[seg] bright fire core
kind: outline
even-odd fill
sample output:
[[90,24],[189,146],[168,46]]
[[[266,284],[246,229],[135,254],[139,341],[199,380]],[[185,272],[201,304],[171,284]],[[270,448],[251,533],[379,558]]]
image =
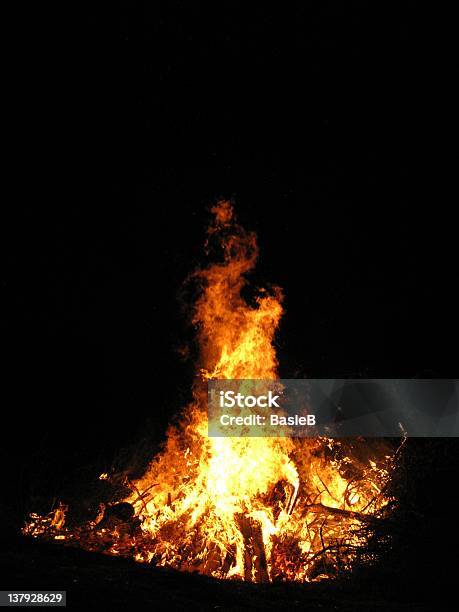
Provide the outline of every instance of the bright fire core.
[[186,571],[194,571],[220,578],[238,578],[256,582],[279,580],[308,581],[329,577],[350,569],[358,551],[365,547],[369,525],[387,512],[391,501],[385,492],[395,463],[393,451],[381,442],[370,444],[362,440],[344,442],[330,439],[254,438],[212,438],[207,435],[207,403],[206,380],[211,379],[276,379],[278,366],[273,340],[282,312],[282,294],[279,288],[260,291],[254,304],[249,305],[240,293],[246,284],[246,275],[255,265],[258,253],[256,236],[236,223],[231,204],[223,200],[212,209],[213,221],[208,230],[207,246],[219,245],[223,255],[221,261],[193,274],[201,289],[192,314],[200,348],[197,382],[193,390],[193,401],[184,411],[180,424],[169,428],[164,448],[151,462],[142,479],[123,482],[132,492],[123,500],[101,505],[98,517],[82,525],[69,527],[66,523],[66,507],[62,505],[47,516],[32,515],[23,533],[63,541],[83,547]]

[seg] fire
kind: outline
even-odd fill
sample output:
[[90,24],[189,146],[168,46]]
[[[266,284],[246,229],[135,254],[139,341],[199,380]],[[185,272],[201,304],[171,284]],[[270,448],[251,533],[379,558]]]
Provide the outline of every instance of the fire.
[[[385,512],[390,500],[385,492],[394,464],[394,453],[384,446],[373,448],[363,441],[341,442],[327,439],[257,438],[212,438],[207,436],[206,383],[207,379],[276,379],[278,364],[273,341],[282,313],[282,291],[278,288],[260,291],[253,304],[248,304],[241,293],[247,282],[246,275],[255,265],[258,253],[256,236],[237,224],[231,204],[223,200],[212,209],[213,221],[208,230],[206,246],[209,250],[218,244],[222,260],[194,273],[191,278],[201,287],[192,318],[200,348],[200,359],[192,403],[184,410],[180,424],[169,428],[164,448],[152,461],[143,477],[133,482],[125,481],[131,492],[122,502],[101,507],[98,516],[88,523],[73,528],[65,527],[66,508],[63,504],[46,518],[33,514],[23,531],[27,534],[63,540],[93,550],[133,557],[139,561],[226,578],[234,577],[256,582],[275,580],[309,581],[332,576],[351,567],[357,549],[365,544],[365,526]],[[100,479],[111,479],[105,472]]]

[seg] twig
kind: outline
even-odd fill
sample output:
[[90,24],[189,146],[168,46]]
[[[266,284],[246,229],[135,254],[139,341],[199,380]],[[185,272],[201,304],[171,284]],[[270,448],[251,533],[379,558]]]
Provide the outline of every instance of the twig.
[[316,553],[311,557],[308,559],[308,563],[312,562],[313,560],[322,555],[326,552],[330,550],[343,548],[347,548],[358,549],[362,547],[354,545],[348,544],[334,544],[325,547],[320,551]]
[[331,514],[343,516],[344,517],[357,519],[363,521],[368,521],[375,520],[370,516],[361,514],[360,512],[330,507],[320,503],[316,503],[304,507],[305,512],[321,513],[324,512]]
[[333,496],[328,488],[316,470],[316,474],[320,481],[324,487],[326,491],[327,491],[331,498],[338,502],[338,500]]
[[324,550],[325,546],[323,538],[323,527],[326,522],[326,519],[323,520],[325,521],[323,521],[319,531],[320,535],[321,543],[322,543],[322,547]]
[[130,486],[134,489],[138,496],[137,499],[135,499],[133,503],[135,503],[139,500],[142,504],[145,511],[148,515],[148,510],[145,502],[144,499],[145,494],[154,486],[158,484],[159,483],[155,483],[149,487],[141,494],[137,487],[136,486],[132,481],[128,480]]

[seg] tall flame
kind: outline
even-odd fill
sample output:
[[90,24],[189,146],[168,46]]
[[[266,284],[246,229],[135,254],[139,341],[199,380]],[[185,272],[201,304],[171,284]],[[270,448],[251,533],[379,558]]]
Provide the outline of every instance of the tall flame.
[[261,290],[251,306],[241,294],[247,282],[246,275],[255,265],[258,254],[256,236],[236,223],[231,203],[222,200],[212,209],[213,221],[208,229],[207,248],[217,244],[222,252],[221,261],[192,274],[201,287],[192,318],[200,345],[199,374],[193,392],[193,401],[184,411],[180,424],[169,428],[164,448],[152,461],[143,477],[129,485],[133,493],[124,500],[134,508],[138,528],[128,527],[99,518],[80,528],[66,531],[61,514],[58,528],[55,516],[45,518],[34,515],[24,531],[35,535],[49,535],[95,549],[102,540],[105,550],[113,554],[133,555],[138,560],[227,578],[237,577],[256,582],[278,579],[312,580],[351,566],[355,548],[363,543],[361,528],[368,517],[377,516],[389,501],[383,492],[392,468],[393,456],[378,449],[379,455],[371,458],[367,448],[360,446],[351,457],[346,454],[344,445],[327,439],[257,438],[212,438],[207,436],[206,380],[213,378],[228,379],[276,379],[278,364],[273,342],[282,313],[282,294],[279,288]]

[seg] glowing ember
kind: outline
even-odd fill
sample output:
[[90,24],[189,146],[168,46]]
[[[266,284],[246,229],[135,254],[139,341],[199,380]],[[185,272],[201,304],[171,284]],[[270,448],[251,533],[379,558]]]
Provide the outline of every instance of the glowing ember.
[[[182,570],[195,571],[221,578],[235,577],[257,582],[279,579],[303,581],[320,579],[350,568],[357,549],[365,544],[364,526],[381,516],[389,501],[384,492],[394,465],[394,453],[381,443],[369,445],[363,441],[341,442],[328,439],[253,438],[211,438],[207,437],[206,382],[209,378],[246,379],[276,379],[278,363],[272,341],[282,313],[281,290],[261,291],[254,305],[248,305],[240,293],[246,283],[245,274],[254,267],[257,257],[256,236],[235,223],[232,206],[225,200],[212,209],[214,220],[208,231],[208,245],[218,243],[223,250],[223,261],[192,274],[202,288],[193,313],[200,349],[199,377],[193,392],[194,400],[184,411],[180,425],[169,428],[164,448],[153,460],[142,478],[134,482],[124,481],[132,492],[123,502],[101,507],[97,519],[73,529],[65,526],[66,507],[62,505],[47,517],[32,515],[23,533],[71,542],[90,550],[100,550]],[[105,473],[99,477],[106,480],[111,478]]]

